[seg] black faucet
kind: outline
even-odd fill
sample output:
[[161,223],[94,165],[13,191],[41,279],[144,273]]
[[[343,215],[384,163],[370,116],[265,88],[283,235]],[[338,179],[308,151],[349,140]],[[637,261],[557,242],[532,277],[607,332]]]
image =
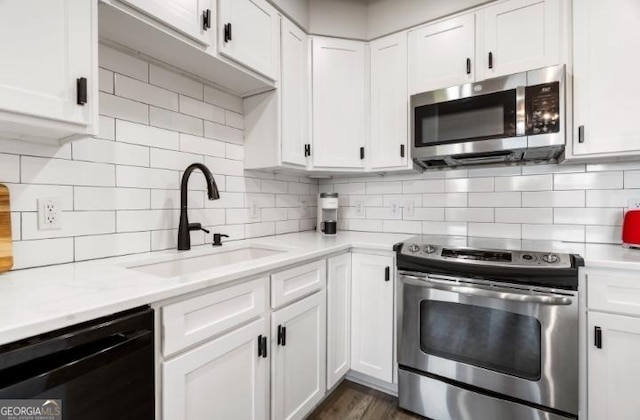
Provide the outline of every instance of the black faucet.
[[178,236],[178,250],[188,250],[191,248],[190,237],[190,231],[197,230],[202,230],[209,234],[209,231],[203,228],[200,223],[189,223],[187,211],[188,211],[187,199],[188,195],[188,181],[191,174],[195,169],[199,169],[205,177],[207,184],[207,191],[209,200],[216,200],[220,198],[219,192],[213,176],[209,169],[204,165],[200,163],[194,163],[187,167],[183,175],[181,183],[181,209]]

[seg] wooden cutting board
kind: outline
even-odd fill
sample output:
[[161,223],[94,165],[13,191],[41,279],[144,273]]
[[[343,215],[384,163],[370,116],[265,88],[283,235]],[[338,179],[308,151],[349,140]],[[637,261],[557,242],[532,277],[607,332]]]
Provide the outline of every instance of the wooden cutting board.
[[11,221],[10,202],[10,197],[8,188],[4,185],[0,185],[0,272],[9,271],[13,267],[12,244]]

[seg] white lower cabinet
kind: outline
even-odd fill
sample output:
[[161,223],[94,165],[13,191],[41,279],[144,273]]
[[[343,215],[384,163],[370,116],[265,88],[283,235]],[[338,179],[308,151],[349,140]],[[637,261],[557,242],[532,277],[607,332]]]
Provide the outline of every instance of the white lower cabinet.
[[394,331],[393,327],[394,313],[394,256],[386,256],[355,253],[352,256],[352,282],[351,337],[351,369],[389,383],[393,383],[393,355]]
[[248,419],[254,420],[267,419],[269,359],[258,354],[259,340],[268,335],[268,324],[266,318],[262,318],[232,332],[185,353],[163,364],[162,389],[162,402],[163,420]]
[[[640,418],[640,399],[638,395],[637,379],[640,375],[640,363],[638,359],[640,352],[640,318],[595,312],[588,312],[589,339],[588,346],[588,410],[589,420],[604,420]],[[600,340],[596,340],[596,335],[600,335]]]
[[334,387],[346,374],[350,370],[351,346],[351,277],[352,273],[351,252],[328,259],[327,295],[327,389]]
[[272,420],[284,420],[303,419],[325,394],[326,350],[326,292],[322,291],[272,313],[271,324],[272,364]]

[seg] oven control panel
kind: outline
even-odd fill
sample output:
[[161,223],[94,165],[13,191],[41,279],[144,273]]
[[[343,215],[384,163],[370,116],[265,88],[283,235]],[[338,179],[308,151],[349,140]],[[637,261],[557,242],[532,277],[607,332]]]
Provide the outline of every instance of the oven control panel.
[[561,253],[515,250],[504,250],[482,249],[459,247],[451,247],[433,244],[415,243],[405,243],[402,248],[401,254],[413,257],[435,260],[497,266],[528,267],[561,268],[572,268],[572,262],[570,254]]

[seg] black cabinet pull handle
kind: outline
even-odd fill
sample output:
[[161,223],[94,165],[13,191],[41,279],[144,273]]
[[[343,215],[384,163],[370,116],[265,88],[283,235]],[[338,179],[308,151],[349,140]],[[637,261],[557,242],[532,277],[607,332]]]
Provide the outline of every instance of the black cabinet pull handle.
[[405,156],[405,145],[400,145],[400,155],[403,159]]
[[278,326],[278,331],[277,344],[279,345],[286,346],[286,327],[284,327],[281,325]]
[[258,337],[258,357],[263,357],[263,337],[264,336],[260,335]]
[[304,147],[304,156],[307,157],[311,156],[311,145],[309,144],[305,144]]
[[87,103],[88,98],[87,87],[87,79],[84,77],[80,77],[82,78],[77,78],[77,104],[83,106]]
[[209,9],[207,9],[203,11],[203,30],[206,31],[211,28],[211,10]]
[[491,52],[489,52],[488,57],[488,67],[489,69],[493,69],[493,53]]
[[364,147],[360,147],[360,158],[361,160],[364,159],[365,155],[365,149]]
[[601,327],[594,327],[594,344],[596,348],[601,349],[602,349],[602,331]]
[[267,358],[267,337],[265,336],[261,336],[261,340],[262,344],[261,343],[262,350],[261,355],[263,358]]
[[582,125],[578,127],[578,142],[580,143],[584,143],[585,139],[585,127],[586,126]]
[[386,267],[385,268],[385,281],[389,281],[390,279],[390,267],[388,266]]
[[471,60],[472,59],[468,58],[466,60],[466,74],[471,74]]
[[224,25],[224,42],[226,43],[232,40],[232,24],[230,23],[228,23]]

